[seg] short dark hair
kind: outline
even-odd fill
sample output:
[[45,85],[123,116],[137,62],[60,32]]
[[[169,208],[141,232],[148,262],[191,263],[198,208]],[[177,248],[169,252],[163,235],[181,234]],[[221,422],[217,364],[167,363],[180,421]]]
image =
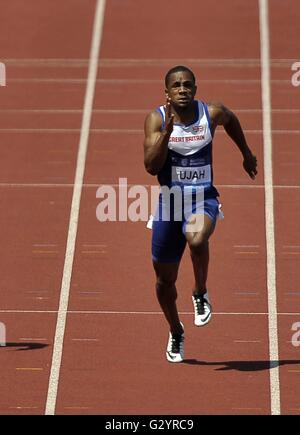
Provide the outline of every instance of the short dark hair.
[[178,65],[170,69],[167,73],[165,77],[165,86],[168,87],[168,84],[170,76],[174,73],[181,72],[189,72],[192,77],[195,85],[196,81],[195,76],[193,72],[187,67],[182,65]]

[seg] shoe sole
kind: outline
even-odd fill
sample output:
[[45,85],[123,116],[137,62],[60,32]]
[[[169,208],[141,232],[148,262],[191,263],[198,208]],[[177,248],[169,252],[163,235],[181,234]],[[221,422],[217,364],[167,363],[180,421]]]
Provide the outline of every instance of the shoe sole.
[[173,363],[179,363],[183,361],[183,358],[180,356],[174,358],[174,359],[170,356],[168,352],[166,352],[166,357],[168,362]]
[[[183,361],[183,357],[179,354],[174,358],[171,356],[170,355],[168,349],[166,352],[166,357],[168,361],[168,362],[175,363],[179,363]],[[183,329],[183,338],[185,337],[184,334],[184,326],[182,322],[180,322]]]
[[212,313],[210,313],[208,317],[205,321],[200,323],[201,324],[196,323],[196,320],[194,320],[194,322],[195,326],[199,327],[204,326],[208,323],[210,322],[212,315]]

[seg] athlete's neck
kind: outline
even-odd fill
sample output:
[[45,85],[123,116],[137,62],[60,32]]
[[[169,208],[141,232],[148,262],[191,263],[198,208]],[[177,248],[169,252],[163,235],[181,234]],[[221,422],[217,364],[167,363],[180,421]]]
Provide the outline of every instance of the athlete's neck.
[[197,108],[195,103],[197,102],[193,101],[189,105],[185,107],[181,107],[173,105],[172,107],[172,111],[174,114],[175,120],[174,118],[176,124],[177,123],[185,125],[190,124],[194,122],[197,114]]

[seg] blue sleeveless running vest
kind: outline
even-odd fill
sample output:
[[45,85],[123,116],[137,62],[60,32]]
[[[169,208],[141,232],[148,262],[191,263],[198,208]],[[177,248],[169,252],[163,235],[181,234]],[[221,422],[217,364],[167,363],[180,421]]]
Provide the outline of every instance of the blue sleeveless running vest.
[[[209,112],[206,104],[200,101],[194,101],[195,107],[195,122],[188,125],[174,124],[173,129],[168,145],[168,153],[166,161],[158,176],[159,185],[168,187],[179,186],[183,189],[197,190],[197,188],[203,189],[205,199],[218,197],[219,193],[213,185],[212,150],[212,136]],[[164,128],[165,118],[165,111],[164,106],[160,106],[157,110],[161,115],[163,120],[163,124],[162,128]]]

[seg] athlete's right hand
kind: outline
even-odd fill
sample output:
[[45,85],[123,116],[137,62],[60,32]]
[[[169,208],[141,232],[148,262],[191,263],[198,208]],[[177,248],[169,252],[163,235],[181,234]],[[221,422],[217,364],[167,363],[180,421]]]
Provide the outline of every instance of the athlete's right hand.
[[167,96],[165,108],[165,132],[166,130],[167,134],[171,134],[173,130],[174,118],[174,114],[172,114],[171,109],[171,98]]

